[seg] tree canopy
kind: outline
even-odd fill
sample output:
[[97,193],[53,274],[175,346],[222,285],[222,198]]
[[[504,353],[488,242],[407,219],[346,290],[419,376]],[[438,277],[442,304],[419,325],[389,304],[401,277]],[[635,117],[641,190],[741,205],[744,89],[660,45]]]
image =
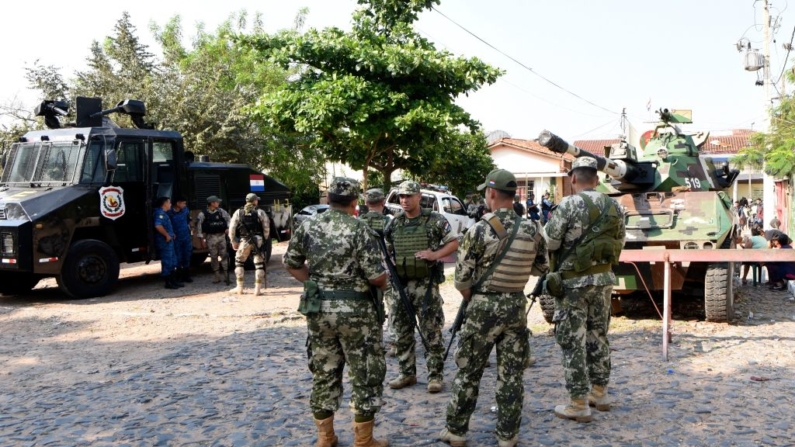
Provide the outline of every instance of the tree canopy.
[[[92,42],[84,68],[69,76],[62,74],[60,68],[36,62],[26,72],[30,87],[40,92],[42,99],[60,99],[71,101],[78,96],[101,97],[107,107],[126,98],[143,100],[147,106],[147,121],[155,122],[157,128],[176,130],[183,135],[186,149],[198,154],[209,155],[214,161],[247,163],[272,175],[290,186],[295,194],[315,190],[323,172],[323,159],[302,135],[262,127],[247,111],[263,93],[276,89],[286,82],[292,71],[260,58],[258,54],[236,44],[232,36],[262,33],[262,21],[259,15],[251,17],[244,11],[232,15],[213,32],[205,31],[203,26],[198,26],[189,46],[184,45],[183,27],[179,16],[175,16],[162,25],[153,24],[149,27],[159,47],[159,56],[142,44],[129,15],[125,12],[116,24],[112,35]],[[15,125],[3,130],[11,140],[37,123],[30,112],[24,111],[15,104],[8,104],[0,112],[14,120]],[[132,126],[127,117],[116,115],[112,118],[125,126]],[[299,25],[303,19],[303,10],[296,18]]]
[[352,30],[348,32],[333,27],[321,30],[311,29],[303,34],[295,30],[240,38],[242,43],[285,69],[298,68],[298,74],[280,89],[264,93],[255,109],[255,115],[264,125],[282,132],[295,132],[305,135],[310,145],[323,151],[328,159],[343,162],[363,171],[366,185],[369,167],[382,172],[387,188],[393,171],[402,169],[416,175],[431,170],[441,155],[454,159],[460,156],[462,148],[449,145],[458,141],[460,129],[477,133],[480,124],[454,102],[457,97],[478,90],[481,86],[495,82],[502,72],[475,58],[457,57],[446,51],[436,49],[433,44],[415,32],[412,25],[420,13],[431,8],[439,0],[358,0],[362,7],[354,13]]
[[[767,174],[779,178],[783,178],[795,175],[795,98],[787,95],[771,112],[771,121],[769,133],[755,133],[751,138],[751,146],[740,150],[737,156],[733,158],[732,162],[741,168],[747,166],[757,169],[764,169]],[[793,74],[788,72],[788,79],[793,82]]]

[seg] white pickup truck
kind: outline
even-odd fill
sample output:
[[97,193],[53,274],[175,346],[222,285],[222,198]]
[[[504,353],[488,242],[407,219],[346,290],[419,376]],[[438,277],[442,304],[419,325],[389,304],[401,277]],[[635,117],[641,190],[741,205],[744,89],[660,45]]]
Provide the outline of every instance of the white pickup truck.
[[[457,232],[461,234],[475,223],[475,219],[468,217],[466,210],[461,200],[450,194],[431,190],[421,189],[422,196],[420,204],[421,208],[428,208],[443,215]],[[397,189],[393,188],[389,193],[386,200],[386,206],[395,214],[402,211],[399,200]]]

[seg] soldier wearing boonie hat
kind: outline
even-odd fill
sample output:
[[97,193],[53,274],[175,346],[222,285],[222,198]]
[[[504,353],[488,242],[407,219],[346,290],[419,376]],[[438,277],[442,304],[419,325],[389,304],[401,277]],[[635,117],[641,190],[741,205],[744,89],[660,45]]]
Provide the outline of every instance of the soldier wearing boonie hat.
[[354,413],[354,445],[369,446],[383,446],[389,444],[372,438],[375,414],[381,409],[383,386],[386,368],[382,344],[382,323],[370,292],[371,285],[381,288],[385,287],[386,277],[379,248],[367,225],[353,216],[359,195],[359,183],[352,179],[337,176],[328,187],[329,210],[304,221],[295,230],[284,257],[284,264],[288,272],[296,279],[304,283],[303,305],[298,309],[306,316],[308,338],[309,367],[313,374],[313,383],[309,403],[318,432],[317,446],[336,446],[338,440],[333,427],[334,415],[340,405],[343,383],[343,367],[350,367],[351,403]]
[[212,269],[214,273],[213,284],[217,284],[223,279],[226,285],[230,285],[228,266],[228,260],[227,237],[231,217],[225,209],[220,208],[221,198],[212,194],[206,199],[208,206],[197,216],[196,223],[196,235],[200,239],[202,248],[208,250]]
[[270,222],[266,212],[258,207],[259,197],[253,193],[248,193],[246,197],[246,205],[234,213],[230,222],[229,235],[234,250],[236,250],[235,263],[236,288],[232,289],[233,293],[244,294],[244,281],[245,263],[249,256],[253,254],[255,270],[255,284],[254,295],[260,295],[262,289],[265,285],[266,277],[265,264],[266,260],[264,250],[265,244],[270,236]]

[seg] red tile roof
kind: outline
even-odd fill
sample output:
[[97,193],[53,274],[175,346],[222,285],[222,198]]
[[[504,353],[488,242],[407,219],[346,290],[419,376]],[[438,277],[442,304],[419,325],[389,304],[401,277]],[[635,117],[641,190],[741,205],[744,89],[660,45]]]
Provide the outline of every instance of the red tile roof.
[[[731,135],[710,135],[709,137],[701,147],[701,153],[706,154],[736,154],[741,149],[750,146],[750,138],[755,132],[749,129],[734,129]],[[597,155],[604,156],[604,147],[612,144],[619,143],[620,139],[609,139],[605,140],[579,140],[572,143],[581,149],[585,150]]]
[[574,159],[574,157],[568,154],[561,155],[553,152],[540,145],[534,140],[530,140],[507,138],[502,138],[489,145],[489,149],[492,150],[496,147],[501,146],[507,146],[519,149],[528,152],[553,158],[562,158],[570,161]]

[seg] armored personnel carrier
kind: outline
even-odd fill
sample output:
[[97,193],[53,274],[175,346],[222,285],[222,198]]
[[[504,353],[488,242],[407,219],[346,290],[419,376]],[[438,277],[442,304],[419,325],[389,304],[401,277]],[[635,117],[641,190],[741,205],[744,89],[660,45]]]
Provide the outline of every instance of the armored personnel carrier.
[[[290,190],[278,181],[243,164],[228,164],[196,161],[190,152],[184,150],[182,137],[178,132],[156,130],[144,120],[146,107],[141,101],[127,100],[108,110],[103,110],[100,98],[76,98],[76,123],[63,126],[59,119],[67,114],[69,104],[58,101],[44,101],[36,108],[36,115],[43,116],[49,129],[28,132],[2,154],[0,185],[0,294],[24,293],[34,287],[43,277],[55,277],[62,290],[72,298],[96,297],[109,293],[119,276],[120,263],[158,260],[154,247],[153,202],[159,197],[185,196],[194,217],[206,206],[206,198],[215,194],[223,199],[222,206],[230,212],[243,205],[247,193],[253,192],[261,196],[260,205],[271,218],[271,238],[289,240],[291,224]],[[129,115],[136,128],[120,128],[107,117],[114,112]],[[194,237],[194,259],[197,264],[206,260],[207,254]],[[265,250],[269,258],[272,240],[267,240]]]
[[[667,109],[660,109],[660,121],[641,155],[636,148],[624,141],[605,148],[605,156],[601,157],[571,145],[548,131],[543,131],[538,138],[539,144],[558,154],[568,153],[575,157],[588,156],[597,159],[599,171],[606,174],[597,188],[614,198],[624,210],[627,235],[624,249],[714,250],[734,248],[734,236],[737,230],[737,220],[731,210],[731,198],[725,191],[731,187],[739,174],[738,170],[729,168],[728,163],[717,167],[712,159],[701,155],[700,148],[708,138],[708,134],[689,135],[682,132],[676,124],[692,122],[686,117],[672,113]],[[732,263],[683,263],[673,264],[671,271],[671,291],[681,292],[681,299],[703,299],[706,320],[724,323],[733,316]],[[622,263],[614,269],[618,282],[613,291],[628,298],[633,291],[663,291],[664,266],[659,263]],[[551,321],[554,305],[552,297],[544,297],[541,301],[546,321]]]

